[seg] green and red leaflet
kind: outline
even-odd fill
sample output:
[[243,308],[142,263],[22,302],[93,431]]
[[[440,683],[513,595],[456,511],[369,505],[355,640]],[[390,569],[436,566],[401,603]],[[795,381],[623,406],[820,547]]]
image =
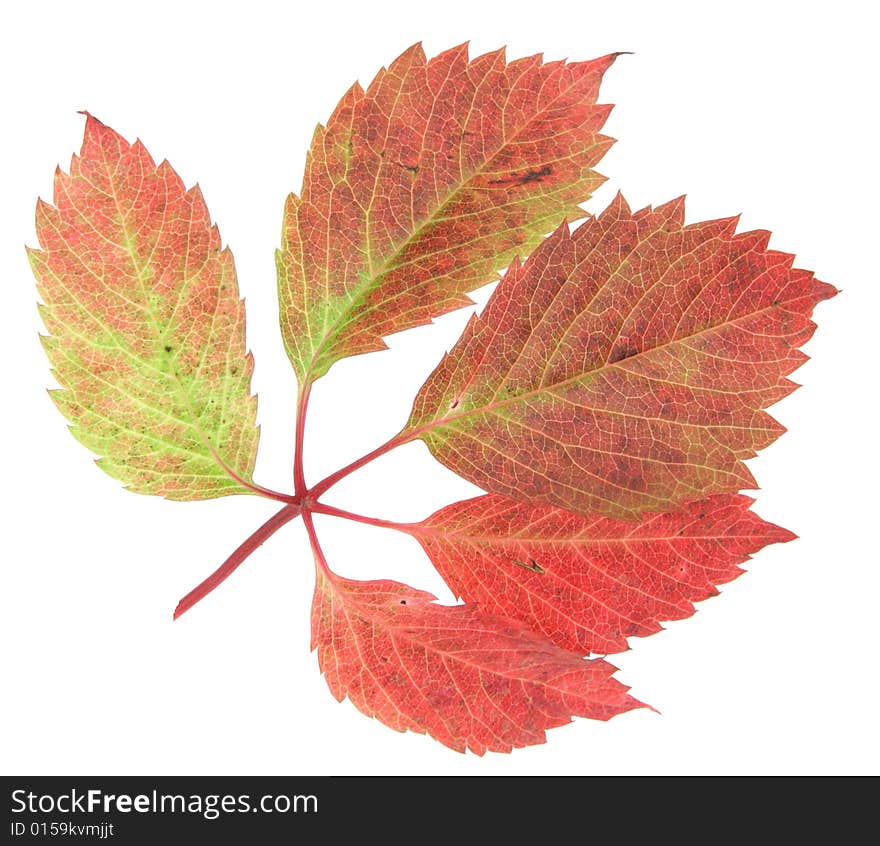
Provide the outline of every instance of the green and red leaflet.
[[256,399],[249,391],[254,359],[245,351],[245,315],[230,251],[223,248],[198,186],[187,190],[167,161],[157,166],[141,143],[131,144],[88,114],[81,154],[72,158],[69,174],[56,170],[53,205],[38,202],[36,223],[41,249],[28,251],[43,303],[41,314],[49,333],[43,342],[61,388],[51,394],[79,440],[99,456],[99,466],[134,491],[183,500],[256,492],[251,477],[257,450]]
[[613,141],[598,134],[611,108],[596,103],[602,75],[615,59],[614,54],[589,62],[543,62],[538,55],[506,63],[503,49],[469,61],[465,44],[427,61],[420,45],[415,45],[377,75],[365,92],[355,83],[339,104],[325,127],[318,126],[308,155],[302,191],[289,197],[285,210],[282,247],[277,256],[282,336],[302,389],[323,374],[340,358],[385,348],[383,336],[428,322],[437,316],[470,303],[466,293],[493,280],[514,256],[527,254],[562,218],[583,216],[578,206],[605,180],[592,169]]
[[[463,45],[427,61],[418,44],[380,72],[366,90],[354,85],[313,138],[301,191],[287,200],[277,265],[281,331],[299,386],[293,493],[270,491],[252,480],[258,437],[244,314],[230,251],[223,248],[198,187],[186,190],[177,173],[87,114],[82,152],[56,177],[53,204],[37,203],[39,249],[29,250],[48,334],[43,340],[59,385],[52,398],[103,469],[134,491],[187,500],[245,492],[285,504],[175,609],[177,618],[220,584],[270,535],[302,515],[317,564],[311,640],[331,692],[394,729],[426,733],[454,749],[482,754],[543,742],[545,731],[579,716],[603,720],[640,706],[601,657],[690,614],[760,548],[795,536],[757,516],[740,490],[756,486],[744,463],[783,432],[765,409],[797,387],[787,377],[806,359],[799,348],[813,333],[812,310],[837,291],[768,246],[768,232],[736,232],[736,218],[685,224],[683,199],[632,213],[620,194],[603,213],[571,228],[601,178],[593,168],[612,141],[599,133],[611,107],[597,103],[601,78],[617,54],[586,62],[545,62],[538,56],[507,62],[502,51],[470,59]],[[302,473],[303,437],[311,385],[341,358],[382,349],[385,337],[471,303],[467,295],[508,267],[486,304],[425,382],[401,431],[375,450],[309,487]],[[439,461],[487,492],[410,525],[347,512],[320,501],[337,481],[387,451],[420,438]],[[426,592],[389,580],[357,581],[334,574],[319,544],[312,513],[330,514],[407,533],[417,539],[462,605],[443,606]]]

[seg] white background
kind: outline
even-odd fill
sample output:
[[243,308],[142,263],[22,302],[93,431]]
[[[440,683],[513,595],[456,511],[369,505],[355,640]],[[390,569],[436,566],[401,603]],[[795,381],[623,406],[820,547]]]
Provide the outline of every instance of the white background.
[[[252,3],[18,3],[6,8],[0,47],[3,117],[0,193],[2,256],[3,430],[0,765],[6,774],[368,774],[861,773],[878,770],[877,350],[877,58],[866,4],[552,2]],[[761,485],[758,513],[795,531],[801,540],[760,552],[745,575],[685,620],[614,658],[622,680],[663,713],[633,712],[603,724],[581,720],[549,733],[546,745],[503,755],[459,755],[422,736],[397,734],[331,698],[308,647],[312,564],[301,523],[291,524],[264,546],[219,590],[176,624],[170,620],[175,603],[275,509],[275,504],[247,497],[184,505],[130,494],[95,468],[44,392],[52,382],[37,337],[36,295],[22,245],[36,243],[32,214],[37,195],[50,199],[52,171],[80,145],[84,108],[174,165],[188,184],[198,181],[236,261],[247,309],[263,435],[256,479],[271,487],[290,489],[294,382],[277,333],[274,262],[285,193],[298,188],[312,130],[356,77],[363,82],[417,39],[430,55],[469,38],[474,55],[507,43],[511,58],[543,51],[548,59],[585,59],[617,50],[633,50],[609,71],[600,99],[617,104],[605,130],[620,140],[599,166],[609,181],[587,207],[598,212],[620,188],[635,208],[687,193],[689,220],[743,212],[742,228],[771,228],[773,247],[797,253],[798,262],[845,292],[816,311],[821,328],[806,350],[814,358],[795,375],[805,386],[773,409],[790,432],[750,465]],[[390,340],[392,350],[340,363],[314,390],[305,469],[312,482],[387,439],[404,422],[415,390],[465,323],[465,311]],[[336,505],[396,519],[416,519],[472,491],[414,443],[349,479],[327,498]],[[346,575],[395,577],[449,597],[412,539],[324,518],[319,525],[331,563]]]

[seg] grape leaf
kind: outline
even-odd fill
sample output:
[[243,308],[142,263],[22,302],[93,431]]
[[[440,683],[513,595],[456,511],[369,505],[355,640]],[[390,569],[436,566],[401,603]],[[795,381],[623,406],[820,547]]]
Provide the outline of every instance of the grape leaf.
[[483,613],[474,605],[444,606],[435,603],[432,595],[392,581],[359,582],[319,570],[312,609],[312,644],[332,694],[340,701],[347,696],[360,710],[398,731],[425,732],[453,749],[481,754],[544,742],[545,729],[568,723],[573,715],[604,720],[642,705],[625,692],[629,689],[611,677],[616,668],[601,659],[585,660],[511,620]]
[[254,491],[250,479],[257,451],[256,398],[249,394],[253,357],[245,352],[245,311],[239,296],[232,254],[222,247],[198,186],[187,190],[167,161],[157,167],[140,141],[132,144],[88,114],[81,154],[72,158],[69,175],[56,170],[53,206],[38,201],[36,223],[41,249],[28,251],[43,303],[41,313],[49,335],[42,339],[61,389],[52,392],[52,399],[71,423],[71,432],[99,457],[97,465],[135,491],[186,501]]
[[447,51],[428,61],[418,43],[379,73],[365,92],[356,84],[345,95],[325,127],[317,127],[307,161],[301,197],[290,195],[285,210],[282,247],[277,256],[281,324],[285,347],[302,386],[321,376],[340,358],[385,348],[382,336],[431,321],[433,317],[471,303],[465,294],[491,280],[515,255],[527,252],[563,219],[584,216],[578,207],[605,180],[591,169],[613,141],[598,133],[611,108],[595,104],[600,81],[615,54],[588,62],[542,64],[540,55],[506,63],[503,49],[468,61],[466,44]]
[[516,619],[568,650],[606,654],[626,649],[628,636],[647,636],[661,629],[660,621],[681,619],[694,613],[693,602],[718,594],[715,586],[729,581],[743,573],[738,566],[766,544],[791,540],[795,535],[760,518],[748,508],[754,500],[740,495],[722,495],[690,503],[678,511],[645,516],[637,523],[602,517],[583,517],[555,507],[529,504],[490,494],[449,505],[422,522],[405,527],[418,540],[455,594],[489,612]]
[[475,317],[420,390],[401,440],[422,437],[437,460],[483,489],[518,499],[558,506],[579,513],[635,519],[644,511],[660,512],[694,499],[756,486],[743,461],[778,437],[783,428],[762,410],[797,387],[785,377],[807,358],[798,349],[816,328],[809,317],[816,303],[837,293],[834,288],[791,266],[792,256],[766,249],[768,232],[735,233],[736,217],[684,226],[684,199],[632,214],[620,195],[603,214],[572,231],[564,224],[523,263],[513,263],[480,316]]

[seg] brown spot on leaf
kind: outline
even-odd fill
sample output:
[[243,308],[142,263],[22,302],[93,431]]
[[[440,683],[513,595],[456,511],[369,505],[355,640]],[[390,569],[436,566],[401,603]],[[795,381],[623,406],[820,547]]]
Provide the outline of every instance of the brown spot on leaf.
[[529,571],[539,574],[544,574],[546,571],[538,564],[534,558],[530,557],[527,563],[517,560],[513,560],[512,563]]
[[537,181],[542,181],[543,177],[551,175],[553,169],[549,166],[545,166],[537,170],[532,170],[527,173],[519,180],[521,184],[526,184]]
[[638,349],[630,344],[622,343],[615,346],[608,359],[609,363],[615,363],[633,356],[638,353]]
[[489,185],[507,186],[510,185],[524,185],[533,182],[541,182],[543,178],[552,174],[552,167],[548,165],[538,169],[530,170],[521,175],[502,178],[489,181]]

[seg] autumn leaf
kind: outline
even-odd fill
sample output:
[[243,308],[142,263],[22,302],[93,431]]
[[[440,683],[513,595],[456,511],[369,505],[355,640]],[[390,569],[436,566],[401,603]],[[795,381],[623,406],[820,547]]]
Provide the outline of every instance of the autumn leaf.
[[506,62],[503,49],[468,61],[466,44],[427,60],[418,43],[378,74],[365,92],[357,83],[344,96],[325,127],[318,125],[308,157],[301,196],[291,195],[285,209],[282,247],[277,257],[282,335],[301,387],[320,377],[340,358],[384,348],[383,336],[427,322],[443,313],[471,303],[465,293],[489,282],[516,255],[525,254],[565,217],[583,217],[579,207],[604,180],[592,169],[613,141],[598,133],[611,108],[596,103],[600,81],[615,55],[586,62],[542,62],[540,55]]
[[604,517],[585,517],[551,506],[533,505],[492,494],[449,505],[424,521],[399,528],[415,536],[456,595],[488,612],[515,618],[565,648],[582,653],[607,654],[627,649],[627,636],[646,636],[661,630],[660,621],[683,619],[694,612],[693,603],[717,594],[717,586],[742,574],[739,566],[765,545],[794,539],[790,532],[763,520],[748,508],[754,500],[740,495],[721,495],[690,503],[678,511],[646,516],[636,523]]
[[[573,229],[563,220],[583,217],[579,204],[603,181],[592,169],[612,141],[599,133],[610,107],[595,104],[602,76],[617,54],[586,62],[543,62],[539,56],[507,62],[502,51],[469,60],[464,45],[427,60],[417,45],[380,72],[365,92],[355,84],[313,139],[301,196],[288,199],[277,262],[282,336],[299,381],[292,493],[273,491],[252,481],[258,437],[244,314],[233,265],[197,187],[187,190],[166,161],[156,166],[146,150],[87,115],[82,152],[56,177],[53,203],[37,205],[39,249],[29,250],[48,336],[42,339],[61,389],[51,392],[76,437],[97,455],[99,465],[134,491],[190,500],[239,493],[257,494],[284,505],[177,604],[177,619],[229,578],[253,551],[292,520],[303,518],[316,565],[311,642],[331,692],[394,729],[428,734],[453,749],[480,754],[544,742],[545,731],[579,716],[603,720],[640,706],[602,657],[691,614],[762,547],[795,537],[756,515],[740,489],[756,487],[745,462],[783,432],[766,410],[796,387],[788,377],[806,358],[799,348],[813,333],[812,310],[837,291],[768,246],[768,232],[736,233],[736,218],[685,225],[683,199],[633,213],[619,195],[604,212]],[[312,486],[303,473],[303,441],[311,384],[342,357],[382,349],[384,337],[469,303],[466,295],[508,265],[487,304],[425,382],[400,433]],[[440,462],[487,492],[409,524],[341,510],[321,500],[338,481],[398,446],[420,439]],[[425,591],[389,580],[361,581],[334,574],[324,556],[312,517],[317,512],[414,536],[463,605],[443,606]]]
[[604,720],[642,705],[626,693],[627,688],[611,677],[616,668],[601,659],[585,660],[510,619],[484,613],[475,605],[441,606],[432,595],[389,580],[362,582],[339,577],[323,564],[319,566],[312,609],[312,644],[332,694],[340,700],[347,696],[360,710],[398,731],[426,733],[453,749],[480,754],[545,742],[544,730],[570,722],[572,715]]
[[251,480],[259,434],[255,425],[256,399],[249,393],[253,359],[245,350],[245,311],[239,296],[232,254],[222,247],[198,186],[187,190],[167,161],[157,167],[140,141],[132,144],[88,114],[81,154],[72,158],[69,175],[56,170],[53,205],[38,202],[36,223],[41,249],[28,251],[42,301],[41,315],[50,335],[42,340],[62,390],[52,391],[53,400],[71,424],[71,432],[99,457],[98,466],[133,490],[185,501],[255,491]]
[[409,422],[395,443],[421,438],[439,461],[479,487],[515,499],[558,506],[585,515],[595,513],[634,520],[644,511],[660,512],[691,500],[757,486],[743,461],[774,441],[784,429],[763,410],[797,387],[786,377],[807,358],[797,348],[812,335],[815,325],[809,318],[816,303],[837,293],[834,288],[791,266],[793,256],[766,249],[769,233],[758,231],[735,234],[736,217],[685,226],[683,199],[632,214],[620,195],[603,214],[572,231],[564,224],[522,264],[514,262],[481,314],[470,321],[462,336],[419,391]]

